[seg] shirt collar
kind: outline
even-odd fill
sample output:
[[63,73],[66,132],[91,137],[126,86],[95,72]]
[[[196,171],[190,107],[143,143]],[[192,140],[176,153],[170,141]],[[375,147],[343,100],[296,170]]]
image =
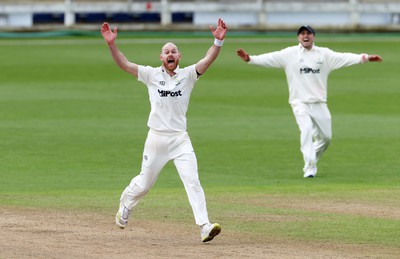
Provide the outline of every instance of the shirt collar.
[[[300,51],[305,52],[303,51],[308,51],[308,49],[304,48],[301,43],[298,44],[300,48]],[[309,51],[313,50],[315,46],[314,42],[312,46],[312,47]]]
[[[177,75],[179,71],[179,64],[174,71],[175,75]],[[166,72],[166,70],[164,66],[162,64],[161,68],[162,72]]]

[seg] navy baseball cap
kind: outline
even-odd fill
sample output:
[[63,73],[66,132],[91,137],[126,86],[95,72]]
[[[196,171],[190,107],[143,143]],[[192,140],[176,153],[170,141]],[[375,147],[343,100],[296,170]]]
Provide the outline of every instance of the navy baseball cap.
[[311,26],[307,25],[305,25],[301,26],[298,30],[297,35],[298,35],[304,30],[306,30],[311,33],[315,35],[315,31]]

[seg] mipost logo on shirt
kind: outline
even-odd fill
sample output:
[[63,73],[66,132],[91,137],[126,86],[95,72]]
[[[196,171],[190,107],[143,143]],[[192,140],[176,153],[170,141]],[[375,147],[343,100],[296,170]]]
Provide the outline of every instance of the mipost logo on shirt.
[[[162,90],[158,89],[158,94],[159,92],[160,97],[166,97],[170,96],[171,97],[175,97],[182,96],[182,92],[181,90],[175,91],[170,91]],[[159,84],[163,86],[166,84],[165,81],[159,81]],[[176,81],[178,82],[174,85],[177,86],[182,82],[178,81]]]
[[320,69],[315,69],[307,67],[303,68],[300,68],[300,74],[311,74],[309,73],[315,74],[320,73]]
[[170,96],[171,97],[175,97],[182,96],[182,92],[181,90],[175,91],[170,91],[162,90],[158,89],[158,94],[159,92],[160,97],[166,97]]

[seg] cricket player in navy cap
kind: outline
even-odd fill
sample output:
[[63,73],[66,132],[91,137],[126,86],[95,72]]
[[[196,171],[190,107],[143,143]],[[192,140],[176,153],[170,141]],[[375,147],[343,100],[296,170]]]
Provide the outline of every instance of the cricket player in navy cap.
[[329,74],[334,70],[352,65],[370,62],[381,62],[382,58],[378,55],[343,53],[336,52],[324,47],[319,47],[314,44],[315,36],[315,31],[310,25],[303,25],[297,31],[297,38],[299,45],[288,47],[279,51],[272,52],[259,55],[250,55],[244,50],[240,48],[237,51],[237,55],[243,60],[249,64],[263,66],[269,68],[281,68],[285,70],[289,91],[289,101],[297,123],[300,130],[300,143],[304,161],[303,174],[303,178],[311,178],[316,176],[317,172],[317,163],[320,158],[331,142],[332,136],[331,115],[327,105],[327,83]]

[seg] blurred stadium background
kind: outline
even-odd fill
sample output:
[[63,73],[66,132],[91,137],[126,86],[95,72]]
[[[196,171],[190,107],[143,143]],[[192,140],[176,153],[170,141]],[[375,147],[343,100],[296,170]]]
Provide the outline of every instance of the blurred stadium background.
[[396,32],[400,31],[400,0],[156,0],[152,1],[140,0],[15,0],[0,0],[0,32],[15,31],[39,31],[72,29],[87,30],[98,30],[99,24],[105,21],[118,25],[120,29],[133,31],[142,30],[208,30],[208,25],[221,16],[229,24],[230,30],[283,31],[288,30],[292,31],[300,24],[310,24],[320,31],[349,31],[354,32],[373,31]]

